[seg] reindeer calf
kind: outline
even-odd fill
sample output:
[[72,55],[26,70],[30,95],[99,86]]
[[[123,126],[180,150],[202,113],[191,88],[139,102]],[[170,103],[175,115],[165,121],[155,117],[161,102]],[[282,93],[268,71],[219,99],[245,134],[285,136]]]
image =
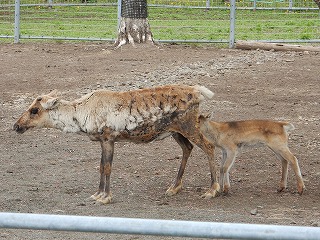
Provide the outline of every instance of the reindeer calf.
[[75,101],[66,101],[58,98],[55,92],[45,95],[36,98],[31,105],[22,115],[14,125],[14,129],[19,133],[23,133],[30,128],[36,127],[41,128],[55,128],[67,132],[82,133],[88,135],[91,140],[100,142],[102,150],[100,169],[100,184],[98,190],[91,198],[103,203],[110,203],[112,199],[110,188],[110,179],[114,148],[114,142],[119,141],[129,141],[137,143],[146,143],[172,135],[182,149],[183,155],[180,168],[174,184],[168,189],[167,194],[172,195],[180,191],[182,184],[182,178],[185,166],[193,148],[192,141],[208,154],[211,177],[211,187],[204,197],[214,197],[220,188],[217,182],[216,170],[214,162],[214,145],[203,137],[199,129],[198,119],[199,115],[199,104],[206,98],[210,98],[214,95],[210,90],[202,86],[167,85],[153,88],[119,92],[101,90],[90,93]]
[[222,149],[222,160],[220,168],[220,184],[224,193],[228,193],[230,188],[229,171],[233,164],[240,148],[245,145],[252,145],[262,143],[270,148],[282,162],[282,175],[278,192],[283,191],[287,185],[288,163],[290,162],[295,173],[298,187],[298,192],[301,196],[305,188],[298,163],[297,159],[290,151],[288,147],[288,131],[293,130],[294,126],[287,122],[280,122],[265,120],[252,120],[228,122],[215,122],[208,119],[208,118],[201,115],[199,119],[200,123],[200,129],[203,135],[216,146]]

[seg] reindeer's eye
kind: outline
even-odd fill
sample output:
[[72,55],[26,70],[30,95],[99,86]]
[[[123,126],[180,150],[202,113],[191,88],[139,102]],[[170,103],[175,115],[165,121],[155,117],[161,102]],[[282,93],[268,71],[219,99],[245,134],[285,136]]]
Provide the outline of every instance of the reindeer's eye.
[[31,114],[38,114],[39,110],[38,108],[33,108],[30,110]]

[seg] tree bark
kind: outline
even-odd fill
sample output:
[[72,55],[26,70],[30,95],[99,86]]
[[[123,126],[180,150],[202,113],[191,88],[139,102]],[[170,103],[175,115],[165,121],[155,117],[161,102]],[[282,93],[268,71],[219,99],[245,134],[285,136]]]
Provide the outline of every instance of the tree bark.
[[285,51],[305,51],[320,52],[320,47],[307,46],[301,45],[294,45],[278,43],[267,43],[251,41],[237,41],[236,44],[236,48],[241,49],[249,50],[260,49],[266,50]]
[[149,23],[147,18],[131,18],[121,17],[120,25],[119,27],[117,40],[115,42],[115,47],[118,48],[125,44],[129,43],[135,46],[135,43],[145,43],[149,42],[153,44],[155,43],[151,32]]
[[137,43],[144,43],[149,42],[154,43],[153,37],[151,32],[149,23],[147,18],[148,16],[147,0],[121,0],[121,17],[120,24],[118,32],[118,37],[115,43],[116,48],[118,48],[125,44],[129,43],[134,46],[136,42]]

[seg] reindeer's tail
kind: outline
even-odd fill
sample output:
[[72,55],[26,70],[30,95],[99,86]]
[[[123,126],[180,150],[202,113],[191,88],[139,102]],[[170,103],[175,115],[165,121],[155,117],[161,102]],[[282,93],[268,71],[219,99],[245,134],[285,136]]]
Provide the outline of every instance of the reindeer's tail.
[[212,91],[205,87],[203,86],[197,85],[195,86],[196,90],[198,90],[199,91],[202,97],[201,100],[204,100],[205,98],[210,99],[214,96],[214,93]]

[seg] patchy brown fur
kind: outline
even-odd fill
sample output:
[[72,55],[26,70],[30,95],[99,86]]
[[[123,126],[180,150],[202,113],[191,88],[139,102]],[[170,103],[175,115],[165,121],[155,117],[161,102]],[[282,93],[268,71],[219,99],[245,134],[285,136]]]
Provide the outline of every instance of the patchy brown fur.
[[167,194],[172,195],[180,191],[182,184],[182,178],[185,166],[193,147],[190,141],[196,144],[208,154],[212,182],[211,187],[204,197],[214,197],[219,189],[214,161],[214,145],[210,142],[206,141],[199,130],[199,104],[206,98],[211,98],[214,94],[205,87],[199,86],[168,85],[159,87],[122,92],[115,92],[104,90],[96,91],[86,95],[79,99],[72,101],[61,100],[53,93],[36,98],[31,105],[13,126],[16,131],[22,133],[31,128],[36,127],[55,128],[67,132],[82,133],[88,135],[91,140],[100,142],[102,150],[100,169],[100,183],[99,188],[92,198],[103,203],[111,203],[110,179],[114,148],[114,142],[119,141],[129,141],[137,143],[145,143],[172,135],[181,147],[183,151],[183,157],[178,175],[173,185],[168,189]]
[[200,115],[200,129],[203,135],[216,146],[222,149],[223,156],[220,168],[220,185],[223,189],[223,193],[228,193],[230,188],[229,175],[229,171],[234,162],[239,149],[243,146],[247,145],[262,144],[268,146],[282,162],[282,177],[278,191],[283,191],[286,187],[287,183],[288,163],[291,163],[296,176],[299,194],[302,194],[305,188],[298,163],[297,159],[290,151],[288,147],[288,131],[294,129],[293,125],[287,122],[280,122],[265,120],[253,120],[229,122],[215,122],[210,120],[206,117]]

